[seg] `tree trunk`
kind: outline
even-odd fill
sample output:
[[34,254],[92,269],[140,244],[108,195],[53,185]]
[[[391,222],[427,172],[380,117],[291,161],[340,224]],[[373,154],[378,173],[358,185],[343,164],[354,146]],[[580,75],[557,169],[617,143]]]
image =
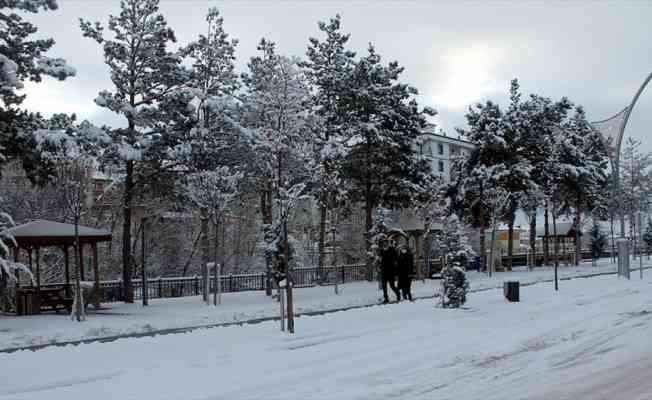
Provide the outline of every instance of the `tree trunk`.
[[[266,184],[266,188],[263,192],[261,196],[261,209],[263,220],[263,225],[271,225],[273,221],[272,208],[272,195],[271,182],[267,181]],[[266,257],[266,296],[272,296],[272,274],[271,265]]]
[[480,257],[482,264],[486,270],[488,265],[487,261],[486,248],[486,230],[488,227],[486,212],[482,207],[479,211],[480,215],[479,221],[481,226],[479,228],[480,232],[479,238],[480,244],[480,253],[481,251]]
[[289,243],[288,236],[287,219],[285,219],[284,224],[284,249],[286,264],[286,289],[287,311],[287,327],[290,334],[295,334],[294,323],[293,298],[293,278],[292,276],[293,272],[291,266],[289,255]]
[[[146,261],[146,217],[143,217],[141,224],[141,269],[142,303],[143,306],[148,306],[148,288],[147,284]],[[95,253],[95,259],[98,257]]]
[[133,180],[134,164],[134,160],[128,160],[126,163],[125,190],[123,200],[123,249],[122,253],[123,263],[123,273],[124,301],[127,303],[134,303],[134,293],[132,279],[132,271],[133,265],[131,247],[131,232],[132,204],[134,184]]
[[555,285],[555,290],[558,291],[558,263],[559,259],[558,254],[558,241],[556,225],[556,216],[555,205],[553,202],[552,209],[553,230],[554,240],[554,263]]
[[549,209],[548,202],[547,199],[545,203],[544,216],[544,230],[543,245],[544,265],[548,266],[550,262],[549,245]]
[[615,262],[616,259],[615,254],[615,247],[614,226],[614,217],[613,213],[610,213],[610,221],[611,241],[611,262]]
[[575,265],[578,266],[580,262],[581,258],[581,212],[579,206],[576,211],[576,221],[575,244]]
[[208,281],[209,271],[208,267],[209,257],[208,224],[208,210],[203,206],[200,210],[201,226],[201,231],[202,263],[201,267],[202,279],[202,299],[207,305],[209,304]]
[[535,208],[533,213],[530,217],[530,234],[529,236],[531,257],[531,263],[530,268],[534,268],[536,264],[536,221],[537,213]]
[[478,229],[480,229],[479,239],[480,243],[480,251],[481,253],[480,258],[482,262],[482,264],[485,269],[488,267],[486,253],[486,230],[484,226],[482,226]]
[[323,276],[323,271],[325,254],[324,254],[326,231],[326,226],[327,210],[325,202],[326,201],[325,196],[322,196],[322,202],[320,205],[320,216],[319,231],[318,254],[318,261],[317,278],[319,283],[321,283]]
[[368,281],[373,281],[373,258],[371,254],[371,241],[370,232],[373,223],[372,218],[372,209],[371,202],[366,198],[365,205],[365,232],[364,232],[367,266]]

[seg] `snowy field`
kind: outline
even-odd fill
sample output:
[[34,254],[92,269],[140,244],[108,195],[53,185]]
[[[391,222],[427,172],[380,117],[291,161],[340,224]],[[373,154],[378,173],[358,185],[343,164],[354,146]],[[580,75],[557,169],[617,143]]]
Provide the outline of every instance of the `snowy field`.
[[[91,311],[86,321],[80,324],[72,321],[67,315],[50,313],[36,316],[12,317],[0,317],[0,350],[27,346],[87,339],[111,337],[116,335],[137,334],[162,330],[243,321],[260,318],[278,316],[278,303],[273,302],[261,292],[242,292],[222,295],[222,305],[216,307],[204,305],[198,297],[150,300],[150,306],[144,308],[138,303],[134,304],[114,303],[106,304],[104,309],[98,312]],[[301,313],[375,304],[382,295],[376,283],[358,282],[340,286],[340,294],[335,296],[333,286],[297,289],[295,296],[296,312]],[[472,290],[502,287],[502,281],[516,279],[522,283],[534,283],[554,278],[552,268],[538,268],[531,272],[522,268],[512,272],[497,273],[491,279],[485,273],[469,272]],[[560,276],[567,277],[614,271],[615,267],[606,258],[593,268],[589,262],[577,267],[560,267]],[[430,297],[439,287],[439,281],[414,282],[413,294],[418,297]],[[633,277],[639,272],[632,272]],[[649,265],[650,261],[644,260]]]
[[274,399],[615,399],[652,399],[652,380],[648,378],[652,365],[652,279],[639,280],[638,275],[630,281],[611,275],[563,282],[560,292],[555,293],[550,282],[521,288],[521,303],[506,303],[500,290],[488,290],[472,294],[465,309],[447,310],[435,308],[433,299],[365,308],[297,319],[295,336],[279,332],[278,322],[197,330],[190,333],[118,340],[108,343],[98,343],[1,354],[0,399],[24,400],[42,398],[68,400],[150,399],[163,400]]

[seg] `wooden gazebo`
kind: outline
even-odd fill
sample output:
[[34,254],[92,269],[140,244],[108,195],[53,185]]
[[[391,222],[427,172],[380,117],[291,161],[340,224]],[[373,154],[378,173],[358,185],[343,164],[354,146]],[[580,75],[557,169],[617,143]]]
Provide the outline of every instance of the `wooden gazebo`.
[[[37,292],[41,292],[40,249],[44,247],[58,247],[62,249],[64,255],[65,277],[65,284],[64,288],[66,297],[70,297],[70,264],[69,249],[76,250],[75,225],[45,220],[36,220],[8,229],[8,231],[16,241],[10,244],[13,248],[15,261],[19,261],[20,249],[26,250],[28,255],[28,265],[34,276]],[[111,231],[78,225],[78,233],[80,245],[78,251],[83,266],[84,246],[90,246],[92,253],[92,263],[95,285],[95,293],[99,293],[100,274],[99,273],[97,243],[111,241],[112,237]],[[84,268],[82,267],[79,272],[80,280],[85,281]],[[95,303],[99,305],[99,298],[95,298]]]

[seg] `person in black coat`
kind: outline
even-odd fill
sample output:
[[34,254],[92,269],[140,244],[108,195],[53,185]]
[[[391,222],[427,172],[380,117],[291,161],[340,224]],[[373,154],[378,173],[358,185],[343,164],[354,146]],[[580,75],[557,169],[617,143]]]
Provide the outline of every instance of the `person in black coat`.
[[388,283],[393,292],[394,292],[398,301],[400,301],[400,293],[395,284],[396,274],[397,252],[393,245],[384,240],[380,251],[381,277],[384,300],[384,303],[389,303],[387,288]]
[[398,267],[398,286],[403,295],[403,299],[413,301],[411,290],[411,284],[415,274],[415,269],[414,258],[412,254],[406,246],[402,246],[400,250],[397,261]]

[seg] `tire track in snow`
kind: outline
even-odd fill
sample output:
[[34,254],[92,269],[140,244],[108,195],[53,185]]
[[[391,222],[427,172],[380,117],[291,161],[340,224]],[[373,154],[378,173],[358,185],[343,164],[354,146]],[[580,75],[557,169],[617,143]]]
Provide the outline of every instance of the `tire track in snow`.
[[91,383],[106,380],[110,380],[122,374],[124,371],[115,371],[117,372],[103,373],[72,379],[57,381],[50,383],[40,384],[18,389],[0,390],[0,396],[23,394],[69,387]]

